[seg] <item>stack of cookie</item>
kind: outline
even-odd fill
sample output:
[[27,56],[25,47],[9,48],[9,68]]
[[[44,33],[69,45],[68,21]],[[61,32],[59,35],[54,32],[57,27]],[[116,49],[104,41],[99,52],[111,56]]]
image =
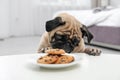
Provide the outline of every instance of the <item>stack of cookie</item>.
[[45,52],[48,53],[44,56],[40,57],[37,61],[38,63],[45,64],[65,64],[70,63],[74,61],[74,57],[70,55],[66,55],[65,51],[61,49],[50,49]]

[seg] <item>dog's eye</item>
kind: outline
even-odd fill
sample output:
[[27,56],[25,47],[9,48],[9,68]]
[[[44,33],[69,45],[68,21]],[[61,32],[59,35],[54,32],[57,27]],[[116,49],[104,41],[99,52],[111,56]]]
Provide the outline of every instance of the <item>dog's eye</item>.
[[55,39],[58,40],[62,39],[62,36],[60,35],[55,35]]

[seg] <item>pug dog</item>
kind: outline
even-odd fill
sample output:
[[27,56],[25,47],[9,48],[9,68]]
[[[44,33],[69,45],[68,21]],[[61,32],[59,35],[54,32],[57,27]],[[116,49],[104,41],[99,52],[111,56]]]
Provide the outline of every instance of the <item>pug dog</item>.
[[46,52],[44,51],[51,48],[54,49],[62,49],[66,51],[64,52],[71,53],[87,53],[87,54],[96,56],[100,55],[101,52],[102,51],[96,48],[89,47],[87,48],[85,47],[84,38],[85,36],[87,39],[88,43],[90,43],[90,42],[93,38],[93,36],[89,31],[86,26],[81,23],[73,16],[69,14],[65,13],[60,13],[62,14],[59,14],[53,19],[46,22],[46,31],[42,36],[40,42],[39,48],[38,49],[38,53],[42,52]]

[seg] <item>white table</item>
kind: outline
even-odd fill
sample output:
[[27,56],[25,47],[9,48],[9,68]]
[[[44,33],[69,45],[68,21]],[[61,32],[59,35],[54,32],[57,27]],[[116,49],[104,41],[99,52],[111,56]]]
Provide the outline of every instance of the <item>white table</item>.
[[47,69],[38,67],[40,66],[33,65],[29,63],[28,64],[28,60],[34,57],[39,54],[25,54],[23,55],[18,55],[4,56],[0,56],[0,80],[120,80],[120,55],[114,54],[103,54],[100,56],[89,56],[84,54],[80,54],[80,56],[84,56],[83,63],[81,63],[77,65],[67,68],[55,70]]

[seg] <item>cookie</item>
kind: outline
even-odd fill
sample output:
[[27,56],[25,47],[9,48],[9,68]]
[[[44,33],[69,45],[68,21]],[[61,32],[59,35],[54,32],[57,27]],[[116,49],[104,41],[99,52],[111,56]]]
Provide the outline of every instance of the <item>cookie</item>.
[[70,62],[74,61],[74,57],[69,55],[65,55],[68,57],[69,62]]
[[59,59],[54,63],[57,64],[66,64],[71,62],[74,61],[74,57],[69,55],[63,55],[59,57]]
[[37,63],[48,64],[52,64],[58,60],[58,56],[56,55],[47,55],[42,57],[37,60]]
[[55,55],[65,54],[65,51],[62,49],[50,49],[45,51],[47,52],[45,53],[52,54],[57,54]]

